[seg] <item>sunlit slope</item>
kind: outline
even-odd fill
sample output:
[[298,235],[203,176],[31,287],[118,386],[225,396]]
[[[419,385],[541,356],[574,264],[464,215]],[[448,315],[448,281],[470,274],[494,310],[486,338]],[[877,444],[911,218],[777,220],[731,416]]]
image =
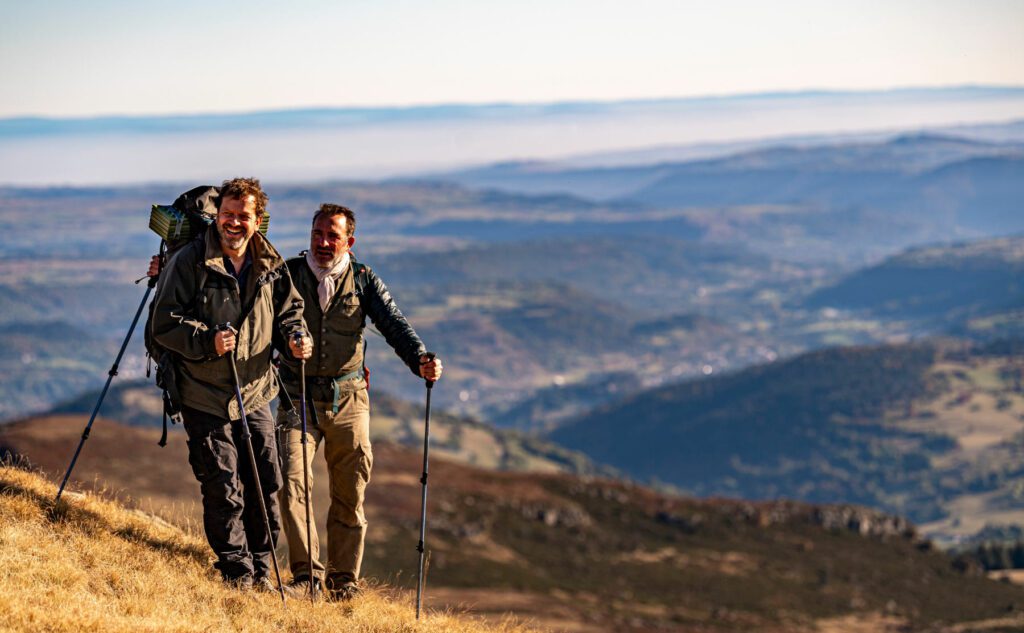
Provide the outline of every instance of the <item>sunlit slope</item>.
[[69,494],[55,507],[55,485],[33,473],[3,466],[0,470],[0,584],[0,629],[18,631],[353,631],[364,632],[433,631],[437,632],[528,631],[518,626],[483,623],[468,617],[434,612],[417,624],[409,597],[383,588],[371,589],[347,605],[291,600],[283,607],[277,595],[243,592],[225,587],[211,570],[206,543],[163,521],[92,495]]
[[[854,506],[819,506],[790,502],[703,501],[667,496],[643,487],[597,478],[484,470],[432,458],[428,512],[428,606],[465,606],[498,622],[509,611],[549,629],[587,632],[696,631],[761,631],[766,632],[875,631],[891,625],[905,631],[953,631],[957,625],[1017,618],[1024,607],[1024,589],[988,580],[977,570],[955,567],[949,557],[928,547],[905,520]],[[174,435],[166,450],[155,447],[158,430],[123,426],[101,419],[87,445],[75,477],[89,488],[95,480],[174,520],[194,521],[198,511],[181,435]],[[415,585],[422,454],[380,441],[374,447],[375,468],[368,492],[368,540],[364,573],[369,577],[406,592]],[[0,428],[0,444],[50,468],[56,480],[78,438],[83,418],[50,418]],[[318,523],[322,524],[327,508],[320,459],[316,468]],[[205,558],[194,564],[205,574]]]

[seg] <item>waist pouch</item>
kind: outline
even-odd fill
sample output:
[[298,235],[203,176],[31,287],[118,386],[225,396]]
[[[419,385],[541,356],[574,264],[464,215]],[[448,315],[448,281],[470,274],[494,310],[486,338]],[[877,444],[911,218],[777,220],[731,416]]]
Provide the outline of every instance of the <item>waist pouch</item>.
[[338,404],[340,399],[342,383],[358,379],[363,377],[363,371],[360,369],[338,377],[307,377],[306,381],[307,385],[307,398],[315,401],[332,403],[332,413],[337,414],[339,408]]

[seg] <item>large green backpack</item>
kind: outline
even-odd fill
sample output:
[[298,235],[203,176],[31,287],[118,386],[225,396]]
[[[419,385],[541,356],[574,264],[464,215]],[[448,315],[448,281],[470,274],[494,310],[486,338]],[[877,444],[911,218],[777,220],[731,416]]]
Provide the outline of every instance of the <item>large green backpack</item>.
[[[215,222],[219,207],[220,188],[210,185],[204,185],[189,190],[180,195],[171,205],[152,205],[149,227],[161,237],[160,254],[162,263],[166,263],[170,257],[183,248],[194,243],[206,234],[208,227]],[[152,374],[152,363],[156,363],[155,382],[162,392],[163,404],[163,431],[159,445],[166,446],[168,419],[175,423],[181,422],[181,400],[177,385],[177,370],[174,354],[157,343],[152,334],[152,319],[155,300],[150,303],[144,331],[144,337],[147,356],[147,378]],[[202,288],[205,282],[205,267],[197,265],[197,289]],[[258,230],[266,237],[270,216],[265,211]]]
[[[205,235],[207,228],[215,222],[219,200],[219,188],[214,186],[200,186],[183,193],[169,206],[153,204],[149,227],[161,237],[160,253],[161,264],[165,264],[172,255]],[[147,377],[151,376],[152,364],[156,364],[155,383],[162,390],[163,410],[163,432],[158,445],[165,446],[167,441],[168,418],[174,423],[181,422],[181,400],[177,385],[177,370],[174,355],[155,341],[152,332],[152,321],[155,302],[155,297],[149,307],[147,320],[144,329],[144,335],[147,358]],[[201,288],[206,271],[200,268],[197,288]],[[263,222],[261,229],[269,223]]]

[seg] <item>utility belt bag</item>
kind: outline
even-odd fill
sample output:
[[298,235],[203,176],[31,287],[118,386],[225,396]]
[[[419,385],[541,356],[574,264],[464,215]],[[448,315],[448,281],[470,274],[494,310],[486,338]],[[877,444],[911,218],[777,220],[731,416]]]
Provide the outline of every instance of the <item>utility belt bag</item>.
[[364,377],[364,370],[360,369],[337,377],[313,377],[307,376],[306,380],[307,386],[307,392],[313,400],[323,402],[332,402],[332,413],[337,414],[339,410],[339,403],[341,395],[341,385],[346,382],[358,379]]

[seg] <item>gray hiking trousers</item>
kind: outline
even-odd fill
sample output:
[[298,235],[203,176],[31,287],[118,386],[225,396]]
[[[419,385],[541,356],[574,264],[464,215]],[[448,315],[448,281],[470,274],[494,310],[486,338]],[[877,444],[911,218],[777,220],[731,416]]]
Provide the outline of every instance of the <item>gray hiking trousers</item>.
[[282,485],[273,417],[269,405],[246,413],[271,531],[269,540],[257,493],[247,446],[243,438],[241,421],[230,422],[217,416],[183,406],[183,423],[188,437],[189,461],[195,476],[201,485],[204,530],[208,541],[218,560],[214,565],[228,581],[253,577],[257,580],[272,573],[271,551],[280,533],[280,510],[277,499]]

